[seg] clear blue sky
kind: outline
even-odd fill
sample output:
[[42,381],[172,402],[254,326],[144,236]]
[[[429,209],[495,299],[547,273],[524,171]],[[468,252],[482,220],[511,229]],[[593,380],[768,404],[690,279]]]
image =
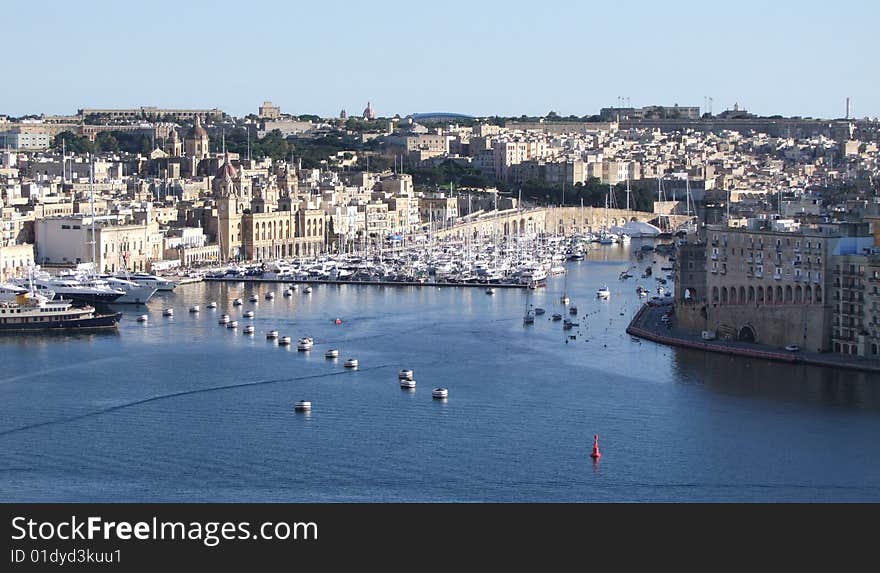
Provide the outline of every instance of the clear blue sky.
[[712,96],[715,114],[736,104],[756,113],[842,118],[849,95],[855,116],[880,116],[880,81],[877,40],[880,7],[873,1],[854,2],[743,0],[737,2],[643,1],[444,1],[438,2],[380,0],[357,2],[266,0],[243,1],[4,1],[0,10],[4,24],[4,58],[0,112],[15,116],[32,113],[73,113],[81,107],[218,107],[237,115],[255,112],[263,99],[270,99],[288,113],[359,114],[370,99],[379,115],[448,111],[477,115],[593,114],[627,96],[633,106],[671,104],[703,106],[705,96]]

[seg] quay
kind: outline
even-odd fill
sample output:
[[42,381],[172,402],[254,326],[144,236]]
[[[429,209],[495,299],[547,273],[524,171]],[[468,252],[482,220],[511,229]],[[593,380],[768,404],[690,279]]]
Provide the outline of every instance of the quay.
[[661,320],[661,316],[668,310],[672,308],[671,304],[653,306],[645,303],[634,316],[626,330],[630,335],[662,344],[749,358],[757,358],[788,363],[835,368],[843,368],[876,373],[880,373],[880,366],[876,361],[857,356],[826,353],[809,352],[802,349],[795,353],[758,344],[731,340],[703,340],[700,335],[687,332],[675,327],[674,314],[671,323],[671,327],[667,327]]
[[262,283],[309,284],[352,285],[381,286],[405,286],[428,287],[461,287],[524,289],[529,285],[521,284],[502,284],[463,282],[459,283],[453,282],[446,282],[390,281],[368,281],[346,280],[316,279],[267,279],[255,277],[206,277],[201,280],[213,282]]

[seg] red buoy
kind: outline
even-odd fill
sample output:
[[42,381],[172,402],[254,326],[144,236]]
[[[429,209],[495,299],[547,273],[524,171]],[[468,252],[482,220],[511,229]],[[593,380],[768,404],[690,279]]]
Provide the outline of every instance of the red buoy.
[[598,460],[602,455],[599,449],[598,440],[598,435],[594,435],[594,442],[591,455],[590,455],[593,459]]
[[341,325],[342,324],[342,320],[340,318],[336,318],[335,320],[335,324],[337,325]]

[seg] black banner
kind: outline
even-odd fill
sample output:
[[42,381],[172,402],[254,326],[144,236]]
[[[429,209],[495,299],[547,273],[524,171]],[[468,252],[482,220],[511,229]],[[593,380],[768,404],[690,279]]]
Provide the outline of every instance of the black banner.
[[[98,570],[122,571],[164,567],[174,571],[180,567],[261,570],[273,564],[310,564],[328,566],[354,561],[377,564],[402,563],[420,569],[472,555],[514,565],[526,558],[559,565],[569,562],[610,562],[619,566],[644,560],[677,563],[699,561],[701,554],[746,562],[757,555],[789,553],[788,562],[808,557],[810,548],[825,547],[841,532],[831,526],[837,523],[870,523],[877,507],[863,505],[545,504],[2,504],[4,562],[1,571]],[[847,532],[848,545],[858,546],[858,532]],[[835,562],[855,555],[851,548]]]

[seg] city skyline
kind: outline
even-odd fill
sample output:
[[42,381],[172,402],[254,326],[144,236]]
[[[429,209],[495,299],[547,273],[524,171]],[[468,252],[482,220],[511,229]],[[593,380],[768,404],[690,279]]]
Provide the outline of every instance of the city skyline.
[[[254,113],[262,100],[271,100],[286,113],[337,116],[342,109],[357,116],[369,100],[381,117],[423,112],[453,112],[476,116],[543,116],[549,112],[582,117],[627,101],[634,107],[653,105],[699,106],[703,113],[709,96],[714,114],[738,106],[756,114],[830,118],[845,117],[847,96],[851,100],[850,117],[880,116],[880,98],[871,84],[874,73],[860,55],[870,52],[870,24],[879,15],[876,6],[853,6],[815,17],[819,2],[766,6],[746,1],[737,12],[710,12],[696,2],[680,2],[673,8],[630,3],[622,8],[549,2],[538,6],[507,3],[502,11],[493,6],[446,3],[444,10],[418,8],[392,1],[349,7],[340,14],[329,14],[319,6],[290,6],[268,1],[233,21],[234,7],[230,3],[174,5],[163,0],[155,3],[153,13],[145,14],[125,5],[91,1],[87,9],[57,6],[36,18],[31,4],[15,2],[6,10],[10,20],[22,24],[9,30],[10,45],[28,46],[19,64],[41,70],[49,81],[22,81],[0,101],[0,113],[15,116],[34,114],[70,114],[83,107],[216,107],[238,116]],[[173,23],[154,15],[173,12]],[[614,26],[626,14],[625,26]],[[847,29],[832,38],[831,30]],[[35,33],[45,41],[33,43]]]

